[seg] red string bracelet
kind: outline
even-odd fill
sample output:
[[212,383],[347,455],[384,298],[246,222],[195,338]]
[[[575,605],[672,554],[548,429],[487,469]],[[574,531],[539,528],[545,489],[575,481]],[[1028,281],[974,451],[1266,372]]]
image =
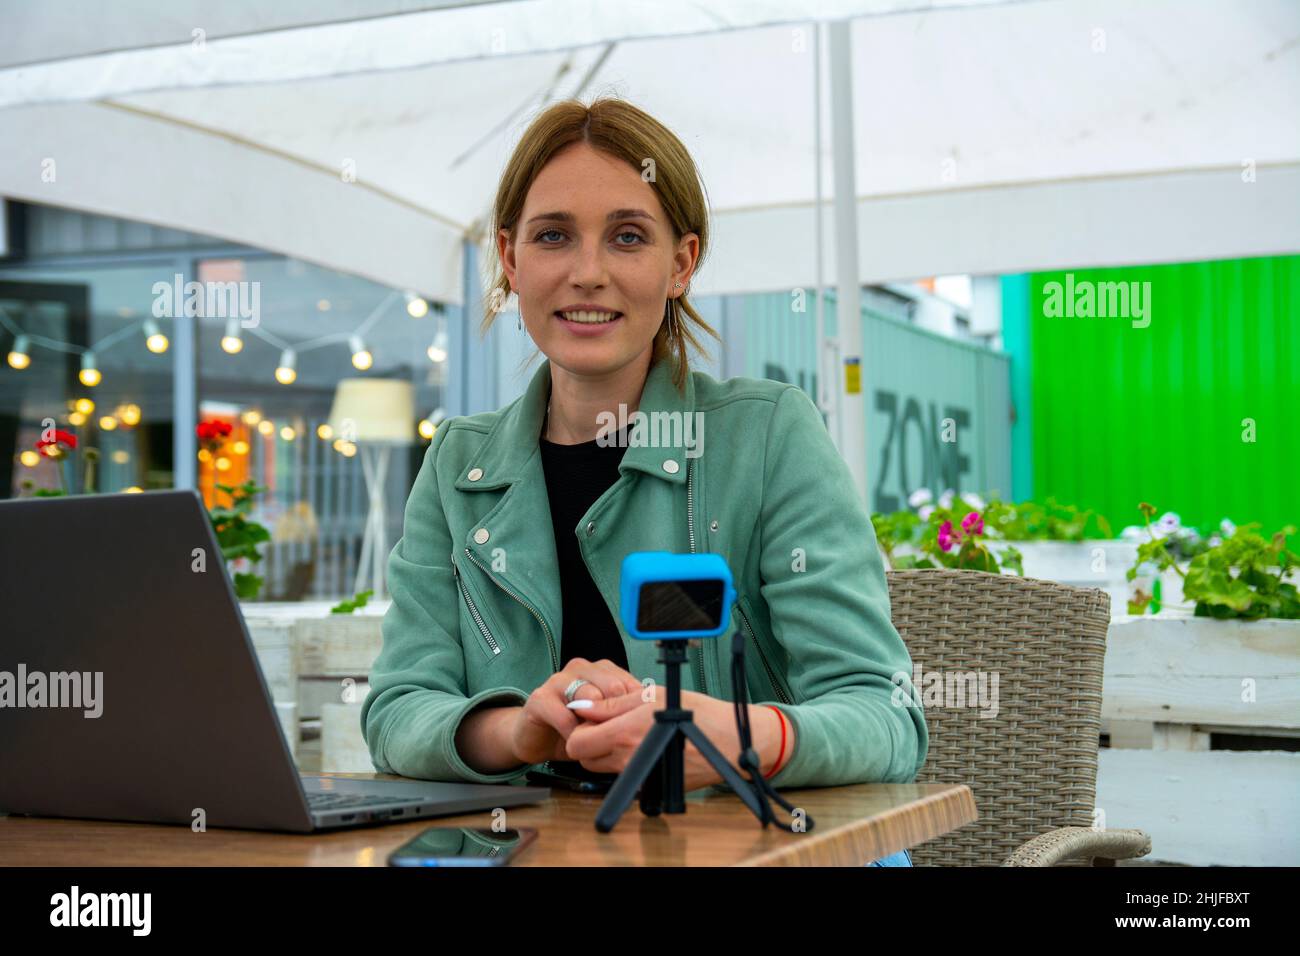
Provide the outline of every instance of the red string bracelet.
[[764,777],[764,779],[771,779],[780,769],[785,755],[786,741],[786,719],[778,707],[768,704],[767,706],[774,710],[777,714],[781,725],[781,746],[777,760],[773,767]]

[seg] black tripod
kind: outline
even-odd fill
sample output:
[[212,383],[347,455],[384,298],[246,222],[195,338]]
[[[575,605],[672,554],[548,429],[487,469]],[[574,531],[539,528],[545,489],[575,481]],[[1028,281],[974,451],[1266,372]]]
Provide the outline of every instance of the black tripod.
[[693,711],[681,709],[681,687],[680,666],[687,661],[687,639],[656,641],[663,654],[657,662],[665,664],[668,693],[666,707],[655,712],[655,725],[650,729],[603,801],[595,819],[596,830],[605,834],[612,830],[630,804],[639,786],[641,811],[647,816],[657,816],[661,812],[676,814],[686,813],[684,794],[684,744],[688,738],[750,809],[762,822],[769,811],[749,785],[692,721]]

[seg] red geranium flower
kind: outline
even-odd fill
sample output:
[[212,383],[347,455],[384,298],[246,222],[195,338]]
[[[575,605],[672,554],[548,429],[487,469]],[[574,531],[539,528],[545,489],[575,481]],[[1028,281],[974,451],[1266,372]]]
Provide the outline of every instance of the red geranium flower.
[[65,454],[60,446],[65,446],[70,449],[75,449],[77,445],[77,438],[74,434],[64,430],[55,429],[53,439],[40,439],[35,444],[36,449],[43,455],[54,458],[61,458]]
[[218,420],[210,420],[197,424],[196,429],[197,437],[203,441],[217,441],[232,434],[233,428],[231,423]]

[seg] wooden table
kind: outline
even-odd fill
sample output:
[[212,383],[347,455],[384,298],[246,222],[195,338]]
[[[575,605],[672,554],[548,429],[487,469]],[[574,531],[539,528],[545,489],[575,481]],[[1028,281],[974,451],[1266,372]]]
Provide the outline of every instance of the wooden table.
[[[634,801],[611,834],[598,834],[592,821],[603,798],[558,790],[544,803],[505,810],[507,826],[538,828],[538,838],[512,865],[531,866],[860,865],[945,834],[978,819],[972,790],[963,784],[864,784],[838,787],[783,791],[781,796],[815,819],[812,832],[794,834],[769,827],[764,829],[734,794],[703,790],[687,795],[688,813],[647,819]],[[194,834],[188,827],[24,817],[0,817],[0,866],[44,866],[384,866],[390,852],[431,825],[491,826],[491,814],[483,812],[313,835],[295,835],[219,829]],[[378,774],[351,774],[361,778],[394,779]],[[780,820],[790,816],[774,804]]]

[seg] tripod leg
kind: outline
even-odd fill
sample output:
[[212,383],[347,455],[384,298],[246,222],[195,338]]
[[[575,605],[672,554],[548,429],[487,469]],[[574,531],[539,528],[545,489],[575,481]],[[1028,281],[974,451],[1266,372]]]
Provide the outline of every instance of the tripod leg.
[[630,804],[638,789],[654,770],[677,728],[672,723],[656,722],[647,733],[636,751],[606,796],[596,815],[596,827],[599,832],[610,832]]
[[692,723],[682,724],[682,731],[708,761],[722,776],[751,811],[762,821],[766,823],[770,818],[770,808],[765,808],[753,788],[752,784],[744,779],[736,769],[732,766],[698,727]]
[[642,784],[640,792],[640,808],[642,813],[647,816],[658,816],[662,811],[664,799],[664,756],[653,764],[651,771],[646,777]]

